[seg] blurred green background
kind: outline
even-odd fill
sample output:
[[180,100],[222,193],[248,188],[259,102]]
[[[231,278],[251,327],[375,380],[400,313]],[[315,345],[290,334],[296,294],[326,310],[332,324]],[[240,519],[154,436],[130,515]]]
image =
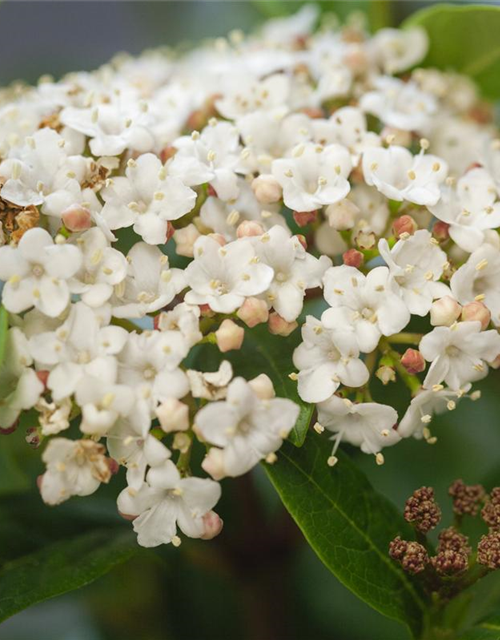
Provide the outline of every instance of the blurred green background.
[[[251,476],[223,483],[223,499],[218,509],[225,521],[224,532],[213,542],[187,541],[178,549],[168,548],[143,552],[94,583],[80,590],[31,608],[0,625],[0,640],[273,640],[406,640],[408,636],[403,626],[386,619],[355,598],[326,569],[302,540],[301,534],[285,512],[260,468]],[[0,86],[20,78],[31,83],[46,72],[58,77],[68,71],[95,68],[120,50],[136,54],[145,48],[223,35],[233,28],[252,29],[271,10],[270,3],[230,2],[23,2],[13,1],[0,4]],[[385,465],[377,468],[372,457],[351,451],[375,487],[401,507],[409,493],[424,484],[434,486],[448,519],[451,511],[445,495],[449,484],[459,476],[469,483],[485,482],[488,488],[500,482],[498,447],[500,374],[496,371],[482,386],[483,398],[478,404],[464,400],[457,410],[435,419],[433,430],[440,440],[434,446],[410,440],[387,452]],[[116,515],[114,500],[120,485],[119,479],[90,498],[76,499],[54,509],[43,506],[33,484],[40,469],[39,453],[26,449],[21,428],[14,436],[0,440],[0,465],[15,483],[15,490],[6,492],[0,484],[0,559],[20,556],[45,544],[94,527],[130,527]],[[494,575],[484,581],[475,597],[473,614],[479,617],[500,601],[500,579]],[[386,3],[387,14],[395,25],[416,9],[435,3],[398,1]],[[363,4],[370,11],[370,2],[331,2],[331,9],[344,13]],[[18,456],[21,450],[28,474],[9,466],[9,448]]]

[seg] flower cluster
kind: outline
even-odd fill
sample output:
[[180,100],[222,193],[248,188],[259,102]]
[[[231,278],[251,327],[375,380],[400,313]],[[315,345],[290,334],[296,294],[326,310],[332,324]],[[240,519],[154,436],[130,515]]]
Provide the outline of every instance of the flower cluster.
[[[46,469],[38,482],[43,500],[53,506],[73,496],[88,496],[125,466],[127,486],[118,496],[119,513],[132,520],[140,545],[179,544],[178,532],[205,540],[219,534],[223,522],[213,510],[221,494],[219,479],[245,474],[263,459],[270,465],[296,423],[301,407],[290,399],[275,397],[271,369],[249,380],[220,355],[218,371],[204,364],[203,343],[223,354],[244,347],[245,335],[261,323],[289,354],[289,371],[303,405],[317,404],[316,432],[333,432],[332,466],[340,441],[350,442],[383,463],[382,449],[410,436],[436,442],[428,427],[434,413],[454,409],[460,397],[478,397],[470,386],[500,362],[500,236],[500,145],[489,112],[468,80],[455,74],[415,68],[427,52],[427,36],[422,30],[381,30],[371,38],[359,24],[317,28],[318,10],[308,5],[291,18],[272,20],[248,38],[237,31],[182,56],[169,52],[149,52],[137,59],[122,57],[92,73],[72,73],[58,82],[44,77],[36,87],[13,86],[0,91],[0,269],[3,306],[10,318],[0,382],[0,429],[7,434],[28,410],[28,443],[42,445]],[[409,388],[406,414],[373,400],[379,380],[386,385],[396,380]],[[206,449],[197,478],[192,472],[191,453],[199,442]],[[301,325],[302,341],[293,351],[287,338]],[[424,508],[431,522],[437,514]]]

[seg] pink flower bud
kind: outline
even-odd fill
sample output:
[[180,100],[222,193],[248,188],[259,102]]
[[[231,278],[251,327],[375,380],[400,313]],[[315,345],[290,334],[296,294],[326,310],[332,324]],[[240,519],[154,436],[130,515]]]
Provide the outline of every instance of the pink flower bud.
[[283,318],[276,312],[270,314],[268,322],[268,327],[271,334],[286,337],[292,333],[296,329],[298,325],[296,321],[288,322]]
[[454,299],[450,296],[445,296],[433,302],[430,311],[430,321],[433,326],[451,326],[458,318],[462,310],[461,305]]
[[433,224],[432,234],[437,240],[441,242],[445,241],[449,239],[449,229],[450,225],[442,221],[436,221],[434,225]]
[[343,62],[353,73],[357,75],[361,74],[367,70],[369,66],[369,62],[368,57],[364,50],[360,46],[360,48],[349,47],[349,48],[343,58]]
[[364,257],[362,253],[355,249],[351,248],[343,254],[343,261],[345,265],[354,267],[359,268],[363,265],[364,261]]
[[331,227],[338,231],[351,229],[355,226],[356,217],[360,211],[358,207],[351,201],[347,199],[345,199],[330,205],[325,209],[325,214]]
[[226,244],[226,240],[223,235],[216,233],[212,233],[207,235],[216,241],[220,246],[224,246]]
[[218,347],[220,351],[224,353],[231,350],[237,350],[241,348],[244,337],[244,329],[231,320],[226,318],[221,324],[219,328],[215,333]]
[[305,236],[301,234],[296,234],[295,237],[299,242],[304,249],[307,250],[308,245]]
[[70,231],[75,232],[86,230],[90,228],[92,224],[91,212],[86,208],[74,203],[62,212],[61,217],[65,227]]
[[401,363],[410,374],[414,374],[419,373],[425,370],[426,365],[425,360],[419,350],[410,348],[406,350],[406,351],[401,358]]
[[325,118],[325,114],[324,112],[321,108],[315,107],[305,107],[300,110],[300,111],[312,119],[316,119]]
[[387,127],[389,126],[383,128],[381,135],[382,140],[390,140],[390,143],[396,145],[406,147],[410,146],[412,140],[412,136],[410,132],[392,127]]
[[118,473],[120,466],[118,462],[112,458],[106,458],[106,463],[110,472],[112,475],[116,475]]
[[201,235],[195,225],[191,223],[184,228],[176,230],[174,234],[174,240],[176,244],[176,251],[177,255],[193,258],[194,254],[194,245],[196,241]]
[[249,327],[252,328],[260,323],[267,322],[269,314],[266,301],[253,297],[248,297],[244,302],[237,312],[237,316]]
[[50,372],[51,371],[45,370],[40,370],[35,372],[37,377],[43,385],[44,387],[44,393],[47,389],[47,383]]
[[213,197],[217,198],[218,196],[216,191],[212,185],[208,184],[207,189],[207,194],[209,197]]
[[246,220],[241,222],[237,228],[236,233],[238,238],[246,237],[259,236],[263,234],[265,230],[259,223],[255,221]]
[[204,528],[204,532],[200,537],[204,540],[210,540],[214,538],[221,533],[223,526],[223,521],[218,514],[213,511],[208,511],[202,518]]
[[414,235],[414,233],[418,230],[418,226],[414,219],[409,215],[404,215],[395,219],[393,223],[393,230],[396,237],[399,238],[403,235],[408,236]]
[[174,226],[173,225],[169,220],[167,223],[166,243],[174,236],[175,230]]
[[265,374],[263,373],[255,378],[249,381],[249,385],[258,397],[263,400],[271,399],[275,397],[275,392],[273,384],[270,378]]
[[204,470],[215,480],[219,480],[225,477],[224,459],[224,454],[222,450],[215,447],[212,447],[205,457],[201,465]]
[[199,305],[200,313],[202,317],[214,317],[216,313],[212,310],[208,304],[201,304],[203,305]]
[[164,164],[176,154],[177,150],[174,146],[168,146],[161,150],[160,155],[161,162]]
[[304,227],[313,222],[317,219],[317,210],[312,211],[300,212],[293,211],[293,216],[294,220],[299,227]]
[[482,330],[485,330],[488,326],[491,320],[491,313],[487,307],[482,302],[478,301],[474,301],[464,306],[462,310],[461,319],[465,321],[480,321]]
[[156,411],[156,415],[159,420],[161,428],[167,433],[172,432],[189,430],[189,409],[187,405],[174,398],[168,398],[157,407]]
[[262,204],[269,204],[279,202],[282,197],[282,188],[280,184],[272,174],[261,174],[253,180],[251,186],[257,200]]

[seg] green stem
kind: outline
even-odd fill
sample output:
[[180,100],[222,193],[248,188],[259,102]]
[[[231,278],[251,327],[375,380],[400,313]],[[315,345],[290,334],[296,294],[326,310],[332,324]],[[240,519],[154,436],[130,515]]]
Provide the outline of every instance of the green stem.
[[121,327],[125,329],[129,332],[133,332],[142,333],[142,329],[137,325],[129,320],[123,318],[119,318],[113,317],[111,321],[112,325]]
[[401,332],[386,338],[387,342],[391,344],[409,344],[418,345],[422,338],[423,334],[415,333]]

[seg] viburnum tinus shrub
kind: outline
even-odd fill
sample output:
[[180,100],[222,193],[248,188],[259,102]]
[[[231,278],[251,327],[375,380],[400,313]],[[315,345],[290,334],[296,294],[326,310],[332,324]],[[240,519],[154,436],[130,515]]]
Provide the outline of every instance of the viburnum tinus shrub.
[[[415,525],[415,540],[403,518],[368,485],[361,472],[339,450],[343,442],[353,445],[382,465],[405,437],[436,443],[432,417],[480,396],[472,386],[500,364],[500,144],[491,109],[470,77],[418,64],[436,53],[424,27],[381,30],[370,37],[356,22],[336,29],[317,27],[317,10],[308,6],[290,18],[270,21],[255,35],[232,34],[181,56],[159,52],[117,59],[93,73],[72,73],[58,82],[44,78],[37,87],[5,88],[0,101],[0,190],[3,363],[0,375],[0,427],[7,434],[28,414],[27,442],[40,450],[45,469],[38,482],[41,497],[49,506],[94,493],[117,474],[126,473],[126,486],[117,497],[117,510],[130,522],[140,546],[180,545],[183,537],[210,539],[222,532],[222,520],[217,511],[222,479],[244,475],[262,462],[284,502],[323,561],[350,588],[379,611],[408,624],[417,635],[440,626],[446,605],[479,577],[499,566],[497,495],[456,481],[451,490],[460,516],[482,514],[491,531],[479,543],[478,563],[458,525],[442,532],[436,556],[426,535],[441,519],[431,489],[423,487],[408,501],[404,517]],[[395,383],[399,386],[398,411],[378,394]],[[490,58],[476,64],[483,75]]]

